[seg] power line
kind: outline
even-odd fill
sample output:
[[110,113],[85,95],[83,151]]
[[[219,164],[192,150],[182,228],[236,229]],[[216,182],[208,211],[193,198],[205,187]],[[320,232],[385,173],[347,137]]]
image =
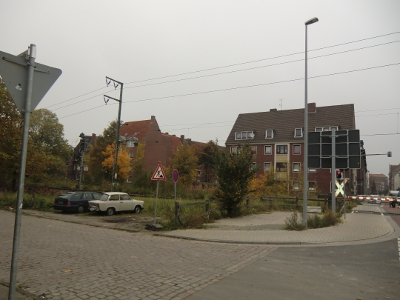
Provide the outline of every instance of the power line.
[[[302,52],[296,52],[289,54],[249,61],[239,63],[216,67],[187,72],[177,74],[169,75],[158,77],[135,81],[130,82],[126,83],[126,85],[134,83],[147,82],[147,81],[163,79],[185,75],[193,74],[208,71],[235,66],[238,66],[253,63],[280,58],[287,57],[299,54],[304,54],[303,50]],[[309,50],[309,52],[322,50],[355,43],[392,35],[399,34],[400,31],[389,33],[361,39],[348,42],[346,42]],[[62,104],[68,102],[74,100],[92,93],[106,88],[105,86],[100,88],[80,95],[66,100]],[[393,42],[385,43],[372,46],[364,47],[357,49],[357,50],[369,48],[391,43],[398,42],[397,40]],[[58,105],[60,105],[61,103],[49,105],[48,108]],[[231,73],[239,71],[231,71],[229,72],[221,72],[221,74]],[[97,96],[95,96],[82,100],[85,101],[93,98]],[[261,67],[253,67],[255,68],[244,69],[243,71],[257,68]],[[352,51],[357,51],[355,50],[349,50],[342,53]],[[291,62],[303,61],[301,60],[295,60]],[[176,81],[187,80],[189,79],[182,79]],[[206,77],[204,76],[200,76],[197,78]],[[217,76],[215,75],[206,75],[209,76]],[[80,102],[76,102],[72,104],[76,104]],[[62,108],[66,107],[69,105],[61,107]],[[334,54],[329,54],[328,56]],[[145,84],[141,86],[146,86]]]
[[[261,66],[257,66],[249,68],[222,72],[211,74],[202,75],[193,77],[184,78],[159,82],[144,84],[135,86],[127,87],[128,88],[136,88],[148,86],[157,85],[168,83],[180,82],[183,81],[203,78],[222,75],[235,73],[240,72],[247,71],[275,66],[283,65],[291,63],[300,62],[304,62],[304,58],[294,60],[266,65]],[[362,50],[376,47],[400,42],[400,40],[390,42],[372,45],[348,50],[321,55],[309,58],[307,59],[311,60],[313,59],[327,57],[339,54],[350,53],[350,52]]]
[[[218,89],[206,91],[197,92],[167,96],[150,98],[145,98],[145,99],[125,101],[125,103],[133,103],[150,101],[183,97],[220,92],[229,91],[240,89],[251,88],[262,86],[274,85],[276,84],[293,82],[297,81],[304,80],[304,78],[296,78],[294,79],[284,80],[280,81],[265,83],[256,84],[244,86],[240,86],[222,89]],[[338,72],[327,74],[313,76],[308,79],[312,79],[332,76],[342,74],[346,74],[363,71],[381,68],[398,65],[400,65],[400,61],[399,63],[395,63],[378,66],[369,67],[361,69],[355,69],[347,71]],[[98,106],[93,108],[92,108],[78,112],[62,117],[60,119],[72,116],[79,114],[98,108],[103,106]]]
[[[224,68],[243,65],[253,63],[269,60],[280,58],[287,57],[299,54],[304,54],[304,50],[300,52],[296,52],[288,54],[265,58],[238,63],[221,66],[193,71],[158,77],[141,80],[129,82],[127,84],[137,83],[168,78],[192,74],[219,69]],[[374,39],[381,37],[388,36],[400,33],[400,31],[385,34],[353,41],[341,43],[310,50],[308,50],[309,52],[322,50],[335,47],[346,45],[363,41]]]

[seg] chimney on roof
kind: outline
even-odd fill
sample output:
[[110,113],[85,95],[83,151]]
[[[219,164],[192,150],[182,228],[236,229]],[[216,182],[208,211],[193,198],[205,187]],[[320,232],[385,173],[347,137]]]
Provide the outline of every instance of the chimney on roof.
[[316,104],[315,102],[313,103],[308,103],[308,112],[311,113],[316,113]]
[[151,116],[151,121],[155,121],[155,116]]
[[181,135],[180,138],[181,143],[183,144],[185,139],[185,136],[183,135]]
[[275,108],[272,109],[270,109],[270,112],[274,112],[278,110]]

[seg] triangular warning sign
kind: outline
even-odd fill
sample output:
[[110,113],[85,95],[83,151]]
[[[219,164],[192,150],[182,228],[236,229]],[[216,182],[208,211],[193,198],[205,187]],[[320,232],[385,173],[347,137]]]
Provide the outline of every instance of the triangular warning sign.
[[166,178],[164,170],[161,163],[159,163],[154,173],[151,178],[151,180],[166,180]]

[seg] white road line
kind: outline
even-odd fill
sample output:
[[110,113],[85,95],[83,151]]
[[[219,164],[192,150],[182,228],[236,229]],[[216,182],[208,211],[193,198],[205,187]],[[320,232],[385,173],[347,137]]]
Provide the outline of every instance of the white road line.
[[399,262],[400,260],[400,238],[398,238],[398,243],[399,257]]

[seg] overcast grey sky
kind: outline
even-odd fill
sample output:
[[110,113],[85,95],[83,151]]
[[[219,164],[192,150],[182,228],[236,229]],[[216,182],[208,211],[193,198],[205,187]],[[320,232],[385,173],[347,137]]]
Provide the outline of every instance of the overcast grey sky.
[[355,103],[356,125],[360,132],[368,154],[393,152],[393,157],[371,156],[367,158],[369,172],[388,174],[389,164],[400,164],[400,82],[400,0],[339,0],[221,1],[150,1],[53,0],[29,1],[3,1],[0,16],[2,32],[0,50],[17,55],[35,43],[37,47],[37,62],[61,69],[64,72],[38,106],[53,111],[64,126],[65,137],[74,147],[79,140],[79,133],[100,135],[109,123],[117,118],[118,102],[103,104],[103,93],[118,99],[120,91],[106,86],[105,75],[124,83],[122,114],[122,121],[145,120],[155,115],[162,131],[204,142],[217,139],[223,145],[239,113],[267,111],[272,108],[283,109],[304,108],[304,57],[305,21],[318,16],[319,22],[308,27],[308,43],[309,55],[308,72],[309,102],[315,102],[319,106]]

